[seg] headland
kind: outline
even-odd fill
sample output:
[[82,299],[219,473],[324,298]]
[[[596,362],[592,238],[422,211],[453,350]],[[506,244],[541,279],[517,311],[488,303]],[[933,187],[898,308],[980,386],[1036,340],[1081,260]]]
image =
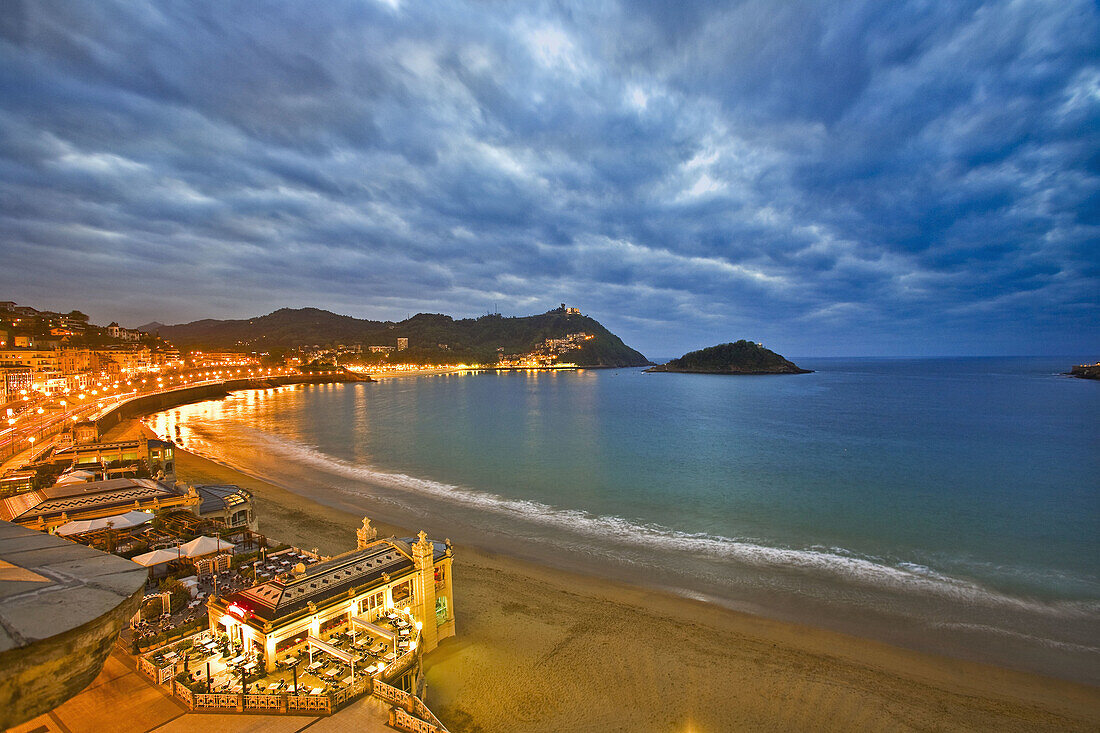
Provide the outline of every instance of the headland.
[[1083,379],[1087,379],[1100,380],[1100,362],[1093,364],[1074,365],[1067,374],[1071,376]]

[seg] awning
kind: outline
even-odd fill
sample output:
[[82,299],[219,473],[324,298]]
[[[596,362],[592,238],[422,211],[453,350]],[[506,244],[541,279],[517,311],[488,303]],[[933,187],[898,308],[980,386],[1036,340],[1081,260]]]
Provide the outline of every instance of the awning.
[[311,648],[311,650],[316,649],[323,651],[335,657],[348,664],[352,664],[360,660],[362,656],[346,651],[342,650],[335,646],[312,636],[307,636],[307,641]]
[[65,485],[72,483],[82,483],[90,481],[94,478],[94,474],[90,472],[82,470],[79,470],[61,474],[55,483],[56,486]]
[[179,560],[180,556],[175,549],[159,549],[151,552],[136,556],[131,558],[134,563],[148,567]]
[[74,535],[106,528],[109,522],[114,529],[123,529],[141,525],[150,521],[155,517],[151,512],[131,511],[124,514],[108,517],[86,520],[80,520],[69,522],[57,528],[56,533],[63,536]]
[[351,621],[355,627],[361,628],[369,633],[392,642],[397,636],[395,632],[376,625],[365,620],[360,617],[352,617]]

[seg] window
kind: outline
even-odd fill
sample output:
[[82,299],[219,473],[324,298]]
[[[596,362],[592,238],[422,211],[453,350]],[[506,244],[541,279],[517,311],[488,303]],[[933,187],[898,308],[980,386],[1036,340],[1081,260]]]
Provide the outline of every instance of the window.
[[441,596],[436,598],[436,605],[435,612],[437,625],[440,625],[444,623],[448,620],[448,611],[447,600],[445,596]]
[[434,577],[435,583],[439,584],[444,582],[445,578],[444,569],[443,567],[436,567],[434,570]]
[[411,585],[410,581],[406,581],[392,588],[392,598],[395,605],[410,598],[411,594]]
[[294,636],[277,642],[276,647],[276,654],[281,653],[289,649],[305,642],[307,632],[302,632]]
[[322,622],[319,628],[319,633],[325,633],[343,625],[348,621],[344,615],[339,615]]

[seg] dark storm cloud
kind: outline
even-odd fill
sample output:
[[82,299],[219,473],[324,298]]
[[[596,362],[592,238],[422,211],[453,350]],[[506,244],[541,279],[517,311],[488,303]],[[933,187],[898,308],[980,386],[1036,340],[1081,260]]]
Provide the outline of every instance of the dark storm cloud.
[[1098,343],[1100,153],[1100,15],[1092,2],[936,3],[550,3],[538,6],[363,1],[315,3],[5,3],[0,13],[0,281],[5,297],[42,306],[83,307],[99,319],[131,323],[250,315],[285,305],[317,305],[360,316],[394,319],[422,309],[470,316],[493,306],[518,314],[574,302],[655,356],[745,335],[790,353],[944,353],[1096,350]]

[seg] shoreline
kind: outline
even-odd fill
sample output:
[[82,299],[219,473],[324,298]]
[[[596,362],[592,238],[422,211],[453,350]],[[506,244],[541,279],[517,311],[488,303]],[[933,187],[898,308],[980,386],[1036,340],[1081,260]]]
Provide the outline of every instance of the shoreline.
[[[921,730],[939,726],[955,729],[1088,729],[1100,726],[1100,694],[1094,687],[1009,669],[928,654],[836,632],[753,615],[666,592],[597,578],[460,545],[456,546],[455,585],[458,634],[425,659],[431,706],[453,730],[679,730],[690,724],[704,730],[810,728],[814,729],[895,728]],[[333,554],[352,548],[361,515],[322,503],[180,448],[176,459],[181,480],[236,483],[252,490],[261,532],[279,540]],[[381,533],[408,537],[418,529],[376,523]],[[619,697],[608,698],[609,684],[619,689]]]

